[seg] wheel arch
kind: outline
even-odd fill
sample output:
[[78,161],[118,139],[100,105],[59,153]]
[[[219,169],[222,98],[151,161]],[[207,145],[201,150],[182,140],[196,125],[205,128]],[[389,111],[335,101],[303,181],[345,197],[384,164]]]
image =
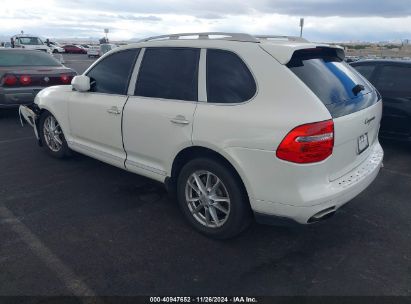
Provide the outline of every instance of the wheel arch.
[[70,97],[71,87],[67,86],[55,86],[44,89],[36,96],[35,101],[35,107],[37,108],[38,118],[37,120],[39,121],[40,115],[47,111],[56,118],[59,123],[62,130],[68,143],[71,139],[70,132],[70,127],[68,113],[68,100]]
[[[65,126],[61,124],[59,117],[59,116],[55,115],[57,114],[46,104],[37,105],[36,103],[35,108],[36,106],[36,111],[37,117],[35,123],[38,134],[40,134],[41,131],[40,126],[40,120],[42,115],[47,112],[54,116],[56,118],[60,125],[63,131],[63,133],[66,137],[66,133],[67,134]],[[39,145],[42,146],[43,144],[42,139],[41,141],[41,136],[39,136],[38,141]]]
[[48,112],[52,114],[53,115],[50,111],[44,108],[40,108],[37,104],[33,104],[33,105],[28,107],[32,110],[33,110],[36,115],[34,121],[34,127],[36,130],[38,135],[37,140],[39,146],[43,146],[43,143],[40,134],[41,130],[40,128],[40,124],[41,116],[46,112]]
[[171,191],[175,190],[176,181],[180,172],[183,167],[187,162],[196,158],[204,157],[213,159],[218,161],[227,167],[238,179],[242,186],[245,193],[250,201],[251,197],[250,189],[244,174],[238,164],[226,153],[222,153],[218,152],[214,149],[207,147],[196,145],[198,146],[193,146],[187,147],[178,152],[173,161],[171,167],[170,176],[166,178],[165,184],[167,188]]

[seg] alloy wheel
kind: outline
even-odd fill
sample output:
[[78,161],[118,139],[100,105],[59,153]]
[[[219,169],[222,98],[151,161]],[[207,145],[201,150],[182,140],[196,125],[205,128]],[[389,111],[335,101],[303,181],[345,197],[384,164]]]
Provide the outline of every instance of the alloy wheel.
[[230,213],[230,197],[226,187],[222,181],[216,175],[209,171],[203,170],[199,170],[191,174],[187,180],[185,188],[185,196],[188,207],[193,217],[201,224],[210,228],[217,228],[222,226],[228,220]]
[[43,126],[43,130],[44,138],[48,147],[54,152],[58,152],[62,148],[63,142],[62,135],[62,131],[56,119],[51,115],[44,120]]

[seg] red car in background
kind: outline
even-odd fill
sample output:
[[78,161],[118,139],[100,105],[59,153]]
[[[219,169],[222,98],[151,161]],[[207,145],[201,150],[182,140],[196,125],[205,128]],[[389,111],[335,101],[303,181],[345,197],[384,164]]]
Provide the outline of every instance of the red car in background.
[[82,48],[75,45],[65,45],[61,47],[65,50],[65,53],[82,54],[87,54],[87,51]]

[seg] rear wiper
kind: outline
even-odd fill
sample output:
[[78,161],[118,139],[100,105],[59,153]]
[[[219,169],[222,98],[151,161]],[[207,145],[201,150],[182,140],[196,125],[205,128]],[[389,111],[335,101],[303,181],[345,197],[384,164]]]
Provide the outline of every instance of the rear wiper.
[[352,91],[356,97],[361,91],[365,90],[365,87],[363,85],[357,84],[357,85],[353,87]]

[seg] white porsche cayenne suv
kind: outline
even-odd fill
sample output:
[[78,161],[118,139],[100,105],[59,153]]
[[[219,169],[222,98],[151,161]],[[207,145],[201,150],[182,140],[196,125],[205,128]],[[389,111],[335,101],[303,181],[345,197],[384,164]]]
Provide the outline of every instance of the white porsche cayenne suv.
[[154,37],[110,51],[97,61],[82,75],[74,77],[71,84],[46,88],[38,94],[33,105],[19,108],[21,116],[33,126],[39,143],[53,156],[60,158],[67,157],[73,150],[118,167],[165,183],[167,188],[174,191],[183,214],[192,226],[206,235],[217,238],[232,237],[243,230],[253,217],[260,222],[290,221],[304,224],[317,222],[329,217],[339,208],[367,188],[376,177],[382,164],[383,152],[378,140],[378,134],[382,110],[381,97],[371,84],[343,61],[345,52],[339,47],[313,43],[293,37],[263,36],[258,37],[245,34],[213,33],[197,33]]

